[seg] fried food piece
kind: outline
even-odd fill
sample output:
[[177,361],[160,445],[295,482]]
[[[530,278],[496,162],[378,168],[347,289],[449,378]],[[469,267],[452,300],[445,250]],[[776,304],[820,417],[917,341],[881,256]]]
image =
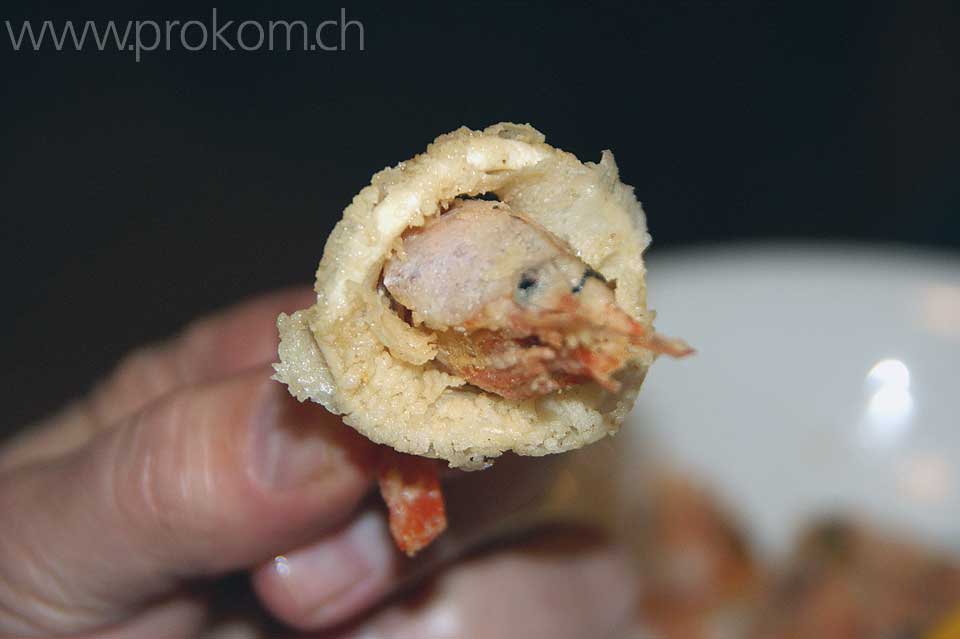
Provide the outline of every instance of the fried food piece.
[[[632,407],[644,377],[659,352],[684,353],[683,344],[661,339],[653,331],[653,313],[646,308],[643,253],[649,242],[644,214],[630,187],[622,184],[611,152],[604,151],[598,163],[585,162],[545,143],[544,136],[528,125],[501,123],[480,131],[461,129],[438,138],[422,154],[382,171],[353,200],[328,238],[316,276],[316,304],[277,319],[281,338],[276,376],[298,399],[318,401],[366,437],[401,452],[446,460],[452,468],[481,469],[509,450],[521,455],[544,455],[576,449],[616,432]],[[472,258],[447,250],[459,233],[441,231],[447,219],[482,237]],[[504,208],[496,215],[455,215],[465,199],[494,194]],[[405,252],[426,267],[437,267],[418,283],[401,267]],[[445,259],[429,261],[429,250],[415,250],[415,242],[435,242]],[[535,279],[521,281],[518,264],[534,268]],[[459,277],[472,278],[472,288],[458,286]]]
[[761,607],[761,615],[752,637],[759,639],[885,639],[919,639],[946,623],[948,615],[960,606],[960,562],[937,552],[896,540],[865,526],[835,519],[816,526],[803,537],[786,571]]
[[685,477],[667,474],[657,478],[651,488],[645,516],[639,526],[641,563],[640,572],[644,580],[639,605],[642,622],[649,628],[651,636],[667,639],[712,639],[718,637],[742,637],[751,619],[752,607],[764,579],[761,568],[733,517],[722,508],[715,498]]

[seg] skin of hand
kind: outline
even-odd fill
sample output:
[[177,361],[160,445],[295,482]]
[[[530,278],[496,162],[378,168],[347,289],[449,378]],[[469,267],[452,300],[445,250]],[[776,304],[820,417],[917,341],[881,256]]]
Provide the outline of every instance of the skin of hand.
[[[597,538],[569,531],[549,533],[466,556],[480,529],[468,521],[490,503],[523,508],[524,485],[537,486],[505,461],[464,481],[449,477],[450,530],[425,555],[409,561],[396,551],[388,532],[383,507],[370,494],[373,483],[369,462],[374,446],[317,405],[297,402],[271,376],[277,348],[276,315],[312,304],[312,292],[301,288],[267,295],[198,321],[170,341],[137,350],[87,396],[0,446],[0,637],[179,637],[210,636],[210,602],[225,578],[248,573],[258,602],[289,636],[443,639],[481,637],[610,637],[629,620],[636,595],[632,575],[620,552]],[[409,589],[431,573],[430,588]],[[496,519],[496,508],[479,516]]]

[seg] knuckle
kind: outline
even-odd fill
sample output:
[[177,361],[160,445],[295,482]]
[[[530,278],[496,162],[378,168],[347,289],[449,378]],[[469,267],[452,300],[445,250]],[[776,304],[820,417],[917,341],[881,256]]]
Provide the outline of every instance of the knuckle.
[[104,426],[111,425],[137,408],[142,397],[158,397],[177,385],[182,375],[171,355],[169,344],[155,344],[139,348],[124,357],[105,381],[95,389],[91,397],[91,407],[97,421]]
[[193,445],[190,423],[194,409],[192,397],[186,393],[172,395],[142,416],[128,430],[128,450],[124,452],[125,460],[115,464],[118,472],[113,481],[117,497],[117,506],[127,524],[139,528],[154,548],[188,548],[190,540],[209,538],[215,513],[211,507],[207,463]]
[[166,355],[166,349],[161,345],[155,344],[138,348],[126,356],[120,363],[111,379],[114,385],[123,388],[139,388],[156,386],[168,380],[175,371],[170,370],[169,359]]

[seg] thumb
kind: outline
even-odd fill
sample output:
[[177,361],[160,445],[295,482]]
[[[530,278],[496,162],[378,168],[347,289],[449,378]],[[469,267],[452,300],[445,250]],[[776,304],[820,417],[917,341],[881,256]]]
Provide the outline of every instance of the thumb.
[[368,487],[365,459],[371,445],[318,406],[298,403],[270,378],[266,367],[216,383],[186,388],[142,410],[119,427],[102,433],[65,457],[29,465],[0,475],[0,612],[0,634],[79,633],[124,619],[146,602],[173,591],[182,581],[248,567],[313,538],[346,519]]

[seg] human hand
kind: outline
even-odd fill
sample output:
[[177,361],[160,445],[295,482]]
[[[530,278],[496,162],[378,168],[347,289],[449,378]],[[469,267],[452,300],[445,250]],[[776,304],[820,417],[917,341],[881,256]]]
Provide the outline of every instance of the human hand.
[[[194,637],[208,629],[211,597],[224,575],[249,572],[258,600],[271,615],[299,631],[334,637],[445,638],[494,637],[604,637],[626,620],[633,600],[632,579],[617,551],[598,541],[553,534],[456,562],[440,573],[429,592],[390,597],[417,576],[460,554],[472,536],[458,533],[456,516],[438,548],[411,562],[394,549],[379,502],[365,499],[373,479],[368,461],[375,446],[317,405],[299,403],[270,378],[277,351],[275,317],[312,303],[310,290],[274,293],[197,322],[169,342],[135,351],[91,394],[0,447],[0,636]],[[469,480],[485,487],[485,499],[498,501],[497,466]],[[517,490],[512,477],[505,490]]]

